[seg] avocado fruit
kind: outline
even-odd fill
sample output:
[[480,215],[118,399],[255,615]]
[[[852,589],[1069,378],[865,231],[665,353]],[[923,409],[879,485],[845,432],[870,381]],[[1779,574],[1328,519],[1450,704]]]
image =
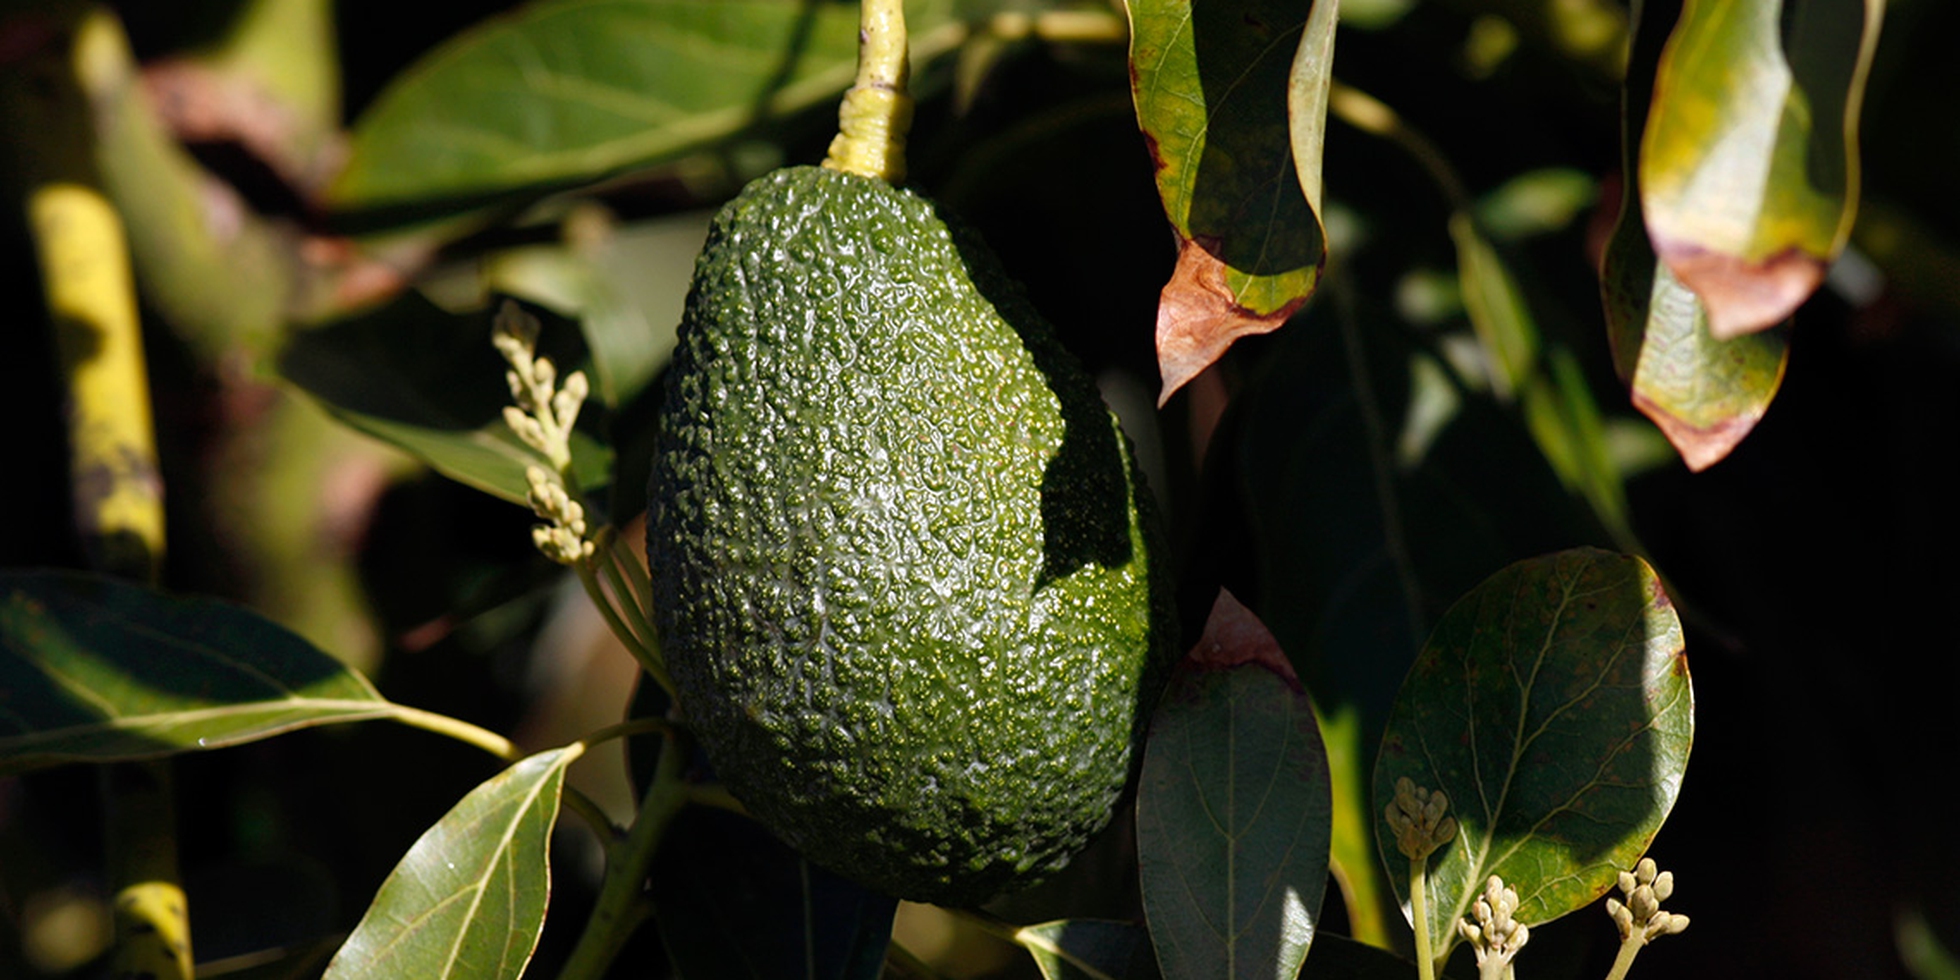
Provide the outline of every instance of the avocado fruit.
[[723,784],[752,814],[808,859],[896,897],[956,906],[976,904],[1057,871],[1105,825],[1129,778],[1149,716],[1176,650],[1172,588],[1153,506],[1125,438],[1094,384],[971,232],[948,224],[923,197],[880,179],[818,167],[790,167],[757,179],[717,215],[698,261],[665,390],[649,489],[648,547],[656,625],[686,720]]

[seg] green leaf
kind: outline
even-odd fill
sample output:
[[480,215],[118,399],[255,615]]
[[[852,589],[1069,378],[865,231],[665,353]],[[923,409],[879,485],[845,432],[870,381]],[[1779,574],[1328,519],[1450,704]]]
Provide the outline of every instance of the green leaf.
[[[1605,251],[1602,269],[1602,292],[1616,368],[1629,385],[1634,405],[1657,425],[1692,470],[1700,471],[1726,457],[1760,420],[1778,390],[1788,359],[1788,331],[1774,328],[1721,341],[1710,329],[1706,307],[1654,254],[1646,232],[1637,175],[1623,189],[1621,213]],[[1634,174],[1649,108],[1649,90],[1666,33],[1662,19],[1642,13],[1638,16],[1624,99],[1625,173]]]
[[1678,617],[1653,571],[1639,558],[1592,549],[1575,549],[1510,565],[1470,592],[1443,617],[1405,681],[1384,737],[1373,780],[1376,823],[1385,863],[1407,910],[1408,867],[1381,818],[1399,778],[1447,794],[1458,837],[1429,858],[1428,908],[1439,961],[1458,938],[1455,925],[1494,873],[1521,896],[1517,919],[1534,926],[1594,902],[1644,853],[1677,797],[1692,741],[1693,696]]
[[1331,818],[1327,760],[1311,703],[1272,636],[1252,613],[1221,589],[1202,637],[1176,669],[1153,718],[1140,777],[1136,817],[1139,873],[1150,936],[1165,980],[1192,978],[1266,978],[1295,975],[1312,941],[1327,878]]
[[1508,241],[1554,232],[1569,226],[1575,218],[1597,202],[1597,186],[1592,176],[1582,171],[1563,168],[1547,168],[1519,174],[1478,200],[1475,207],[1476,224],[1495,240]]
[[57,571],[0,571],[0,773],[68,762],[101,762],[149,758],[240,744],[308,726],[395,716],[401,709],[382,698],[364,678],[284,629],[243,608],[210,598],[179,598],[104,577]]
[[1450,218],[1449,229],[1457,249],[1460,289],[1467,314],[1488,357],[1489,380],[1501,399],[1513,397],[1535,370],[1540,344],[1538,330],[1522,291],[1496,251],[1468,212],[1458,212]]
[[[545,0],[459,34],[396,78],[354,126],[349,164],[331,193],[341,208],[372,208],[447,199],[460,201],[589,182],[607,175],[666,161],[733,136],[756,123],[834,98],[850,84],[855,69],[858,13],[855,4],[770,0]],[[966,35],[949,0],[919,0],[906,6],[914,59],[921,62],[950,50]]]
[[725,811],[698,807],[682,810],[664,836],[650,879],[657,927],[678,975],[693,980],[876,980],[881,974],[897,901],[809,863],[751,820]]
[[[541,464],[541,457],[520,441],[503,420],[502,409],[512,398],[503,377],[507,367],[491,345],[488,316],[447,314],[413,293],[368,316],[298,333],[279,359],[283,376],[322,402],[342,422],[409,453],[450,478],[520,505],[527,496],[526,466]],[[590,491],[611,481],[612,450],[590,433],[602,413],[589,402],[572,437],[573,470],[580,490]],[[553,324],[540,336],[540,352],[559,365],[561,378],[585,361],[577,330]]]
[[1119,980],[1126,976],[1130,960],[1145,934],[1136,926],[1127,922],[1087,919],[1065,919],[1023,927],[1015,933],[1015,941],[1028,950],[1046,980]]
[[1138,119],[1155,161],[1158,192],[1180,241],[1178,266],[1160,301],[1156,342],[1166,397],[1222,354],[1238,336],[1274,330],[1311,295],[1325,260],[1325,232],[1309,197],[1319,195],[1319,154],[1331,57],[1333,0],[1304,5],[1273,0],[1136,0],[1128,5],[1132,31],[1131,74]]
[[1317,937],[1313,953],[1307,960],[1298,980],[1413,980],[1419,976],[1417,965],[1393,954],[1340,935],[1325,934]]
[[549,841],[558,813],[565,768],[583,752],[583,744],[576,743],[525,758],[471,791],[413,845],[384,882],[360,923],[332,961],[323,980],[393,980],[407,976],[425,980],[514,980],[524,973],[542,928],[550,889]]
[[[1238,506],[1204,508],[1207,515],[1244,513],[1245,527],[1208,527],[1200,532],[1235,576],[1256,575],[1255,609],[1279,640],[1315,700],[1329,757],[1334,813],[1332,868],[1348,902],[1351,935],[1385,945],[1395,910],[1376,855],[1369,779],[1381,734],[1402,678],[1449,601],[1474,587],[1491,568],[1581,540],[1605,540],[1513,417],[1484,392],[1464,391],[1429,354],[1417,351],[1389,312],[1354,296],[1337,280],[1329,298],[1276,338],[1213,443],[1212,457],[1226,464],[1239,495]],[[1243,539],[1246,557],[1227,549]]]
[[1815,290],[1850,234],[1858,196],[1857,121],[1884,5],[1880,0],[1689,0],[1659,62],[1640,155],[1639,178],[1647,228],[1657,253],[1678,279],[1706,303],[1711,333],[1722,340],[1767,328],[1787,318]]

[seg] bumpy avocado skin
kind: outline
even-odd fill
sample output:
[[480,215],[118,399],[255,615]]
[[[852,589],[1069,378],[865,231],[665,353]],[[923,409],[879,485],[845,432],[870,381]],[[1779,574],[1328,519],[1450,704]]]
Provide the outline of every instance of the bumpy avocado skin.
[[954,905],[975,904],[1061,868],[1110,818],[1175,646],[1168,566],[1129,446],[1091,381],[968,232],[949,229],[924,199],[882,181],[816,168],[790,168],[758,179],[717,216],[697,268],[668,382],[650,488],[648,541],[657,623],[683,708],[723,782],[757,817],[810,859],[898,897]]

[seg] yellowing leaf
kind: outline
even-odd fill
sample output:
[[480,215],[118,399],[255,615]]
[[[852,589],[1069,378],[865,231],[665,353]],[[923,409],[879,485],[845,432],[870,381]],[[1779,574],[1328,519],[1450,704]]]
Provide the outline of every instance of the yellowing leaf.
[[[1604,253],[1601,291],[1616,368],[1630,388],[1633,404],[1657,425],[1691,469],[1699,471],[1725,458],[1764,415],[1779,386],[1788,358],[1787,331],[1771,329],[1722,340],[1712,332],[1707,306],[1655,257],[1644,226],[1638,175],[1624,185],[1621,216]],[[1648,81],[1655,74],[1667,26],[1643,15],[1637,24],[1625,94],[1625,135],[1628,173],[1634,174],[1649,110]]]
[[1712,335],[1720,340],[1764,329],[1787,318],[1816,288],[1850,233],[1858,195],[1857,120],[1883,5],[1881,0],[1689,0],[1661,58],[1640,155],[1639,179],[1647,226],[1655,251],[1679,281],[1705,301]]

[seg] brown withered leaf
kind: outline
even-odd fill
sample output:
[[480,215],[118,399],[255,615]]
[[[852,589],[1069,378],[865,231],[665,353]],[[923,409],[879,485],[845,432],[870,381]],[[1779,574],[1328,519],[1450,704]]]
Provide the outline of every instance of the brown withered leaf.
[[1724,341],[1767,329],[1785,321],[1823,282],[1828,262],[1794,247],[1757,263],[1676,240],[1655,237],[1656,253],[1680,282],[1698,295],[1706,306],[1710,333],[1718,340]]
[[1241,305],[1227,280],[1228,266],[1194,240],[1181,240],[1178,260],[1172,276],[1161,293],[1156,330],[1156,341],[1162,386],[1158,402],[1160,409],[1173,393],[1216,361],[1240,337],[1277,330],[1305,300],[1304,296],[1268,314],[1258,314]]

